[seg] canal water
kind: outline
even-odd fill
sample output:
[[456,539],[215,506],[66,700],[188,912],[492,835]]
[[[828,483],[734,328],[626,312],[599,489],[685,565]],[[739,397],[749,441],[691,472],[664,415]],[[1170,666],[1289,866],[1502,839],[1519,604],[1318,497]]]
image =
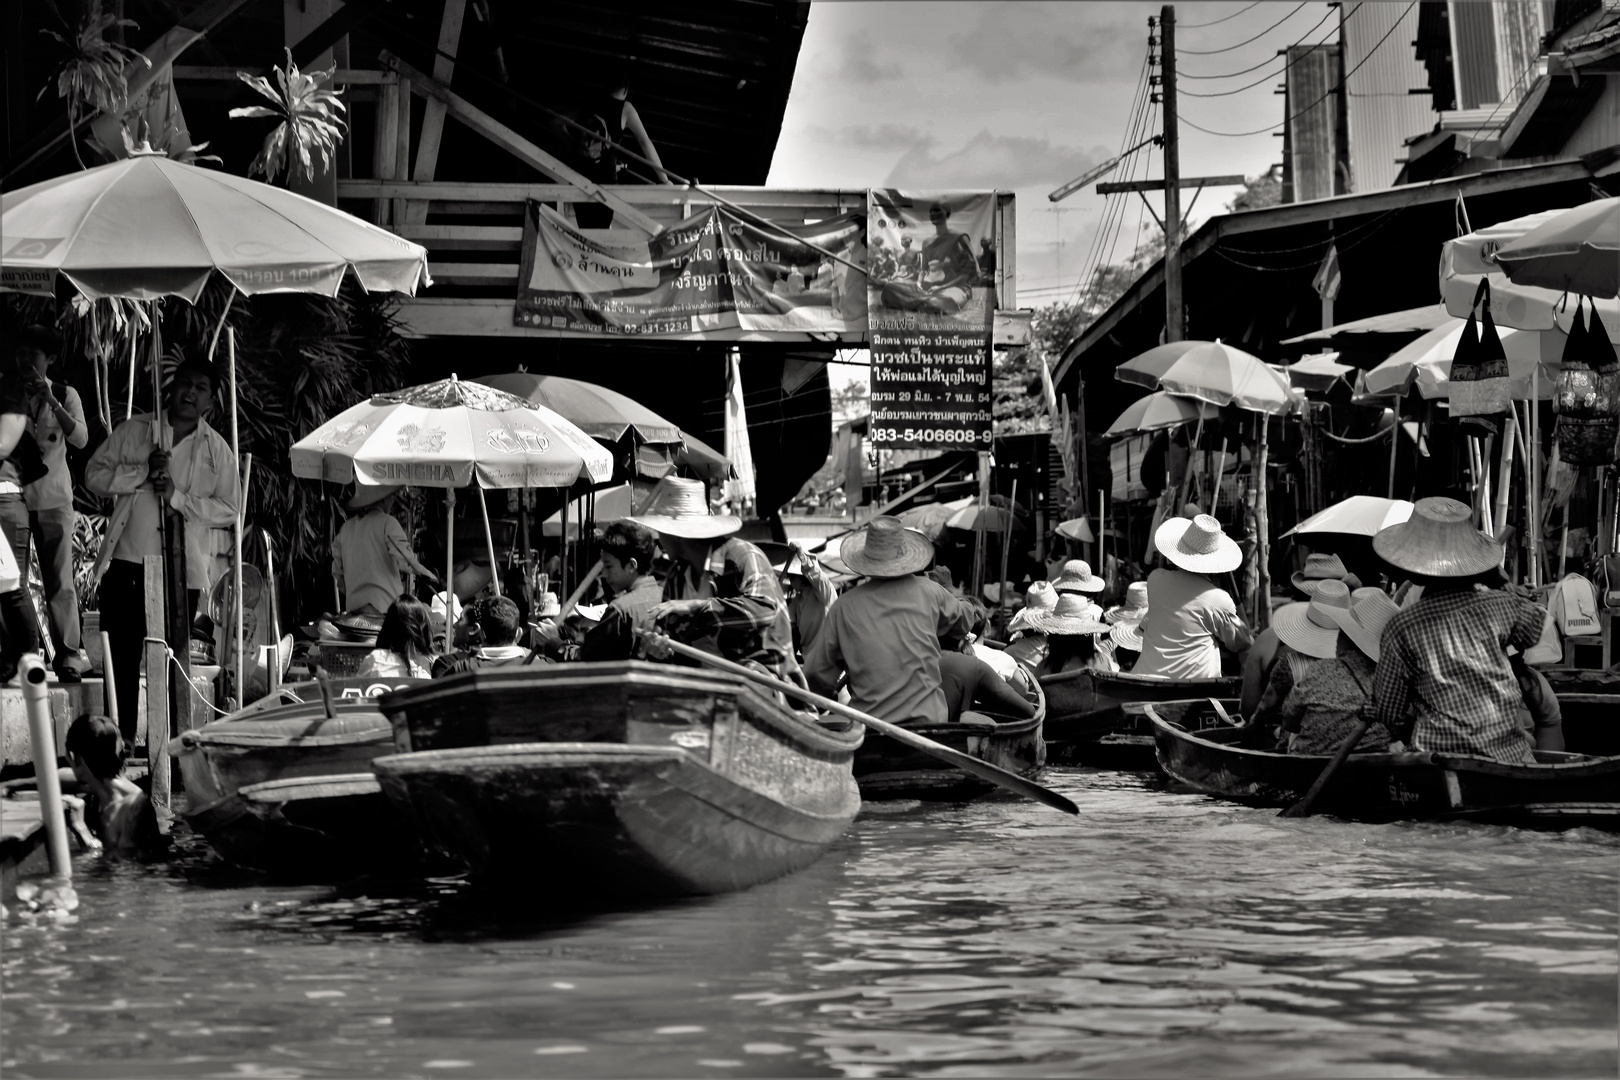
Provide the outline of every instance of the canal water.
[[[1553,835],[1477,826],[1367,826],[1320,819],[1298,821],[1158,789],[1146,776],[1052,769],[1047,780],[1080,804],[1078,820],[1030,803],[995,799],[964,806],[893,806],[865,813],[825,859],[801,874],[736,895],[567,917],[489,903],[456,880],[285,887],[225,870],[191,837],[176,862],[150,868],[79,858],[81,913],[63,922],[12,916],[4,931],[0,1065],[6,1076],[240,1077],[1101,1075],[1106,1076],[1394,1075],[1615,1076],[1617,1069],[1617,897],[1620,893],[1620,838],[1584,831]],[[571,882],[556,880],[543,892],[566,898]]]

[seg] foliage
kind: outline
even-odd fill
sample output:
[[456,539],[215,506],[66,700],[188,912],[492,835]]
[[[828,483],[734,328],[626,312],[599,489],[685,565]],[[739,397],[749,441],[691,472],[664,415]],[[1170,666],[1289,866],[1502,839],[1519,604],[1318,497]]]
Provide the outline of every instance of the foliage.
[[81,514],[76,515],[74,531],[71,538],[74,582],[81,604],[88,608],[95,608],[97,604],[97,595],[92,583],[93,570],[102,546],[108,521],[106,516],[99,514]]
[[335,75],[335,67],[307,74],[300,73],[288,49],[286,66],[275,68],[276,87],[263,77],[238,73],[240,79],[271,102],[273,106],[251,106],[230,109],[230,118],[270,118],[280,121],[269,134],[249,168],[249,176],[262,173],[271,184],[283,169],[290,180],[300,167],[306,181],[314,180],[316,158],[322,173],[326,172],[346,131],[346,122],[340,114],[347,109],[338,92],[320,86]]
[[[150,67],[150,61],[137,51],[119,43],[105,39],[104,34],[114,28],[137,25],[132,21],[102,10],[101,0],[94,0],[76,28],[71,28],[63,19],[63,33],[47,29],[40,31],[58,42],[65,54],[58,67],[55,82],[58,95],[67,103],[70,138],[81,168],[85,166],[78,147],[77,126],[85,117],[101,112],[113,114],[123,111],[127,103],[127,68],[137,62]],[[38,96],[49,90],[47,85]]]
[[831,410],[835,423],[853,419],[868,413],[870,408],[868,387],[866,383],[852,381],[835,388],[831,394]]
[[1244,191],[1233,198],[1226,206],[1227,212],[1239,212],[1258,209],[1280,204],[1282,192],[1281,170],[1279,166],[1275,166],[1266,172],[1247,181]]

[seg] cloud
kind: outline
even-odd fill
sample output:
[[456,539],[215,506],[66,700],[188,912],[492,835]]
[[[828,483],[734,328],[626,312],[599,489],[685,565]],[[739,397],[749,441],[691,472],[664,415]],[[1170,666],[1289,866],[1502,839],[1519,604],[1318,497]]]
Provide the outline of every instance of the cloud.
[[881,58],[870,39],[862,36],[847,36],[836,47],[837,68],[836,75],[839,79],[860,84],[872,84],[894,80],[903,76],[903,69],[893,58]]
[[981,8],[975,26],[968,32],[951,35],[946,46],[948,62],[974,71],[991,83],[1021,81],[1037,75],[1076,83],[1104,83],[1137,74],[1146,53],[1148,28],[1136,5],[1073,4],[1067,5],[1000,3]]
[[1061,184],[1093,168],[1111,156],[1107,149],[1053,145],[1047,137],[995,135],[983,128],[959,149],[937,153],[934,140],[926,136],[906,148],[886,179],[885,186],[979,190]]

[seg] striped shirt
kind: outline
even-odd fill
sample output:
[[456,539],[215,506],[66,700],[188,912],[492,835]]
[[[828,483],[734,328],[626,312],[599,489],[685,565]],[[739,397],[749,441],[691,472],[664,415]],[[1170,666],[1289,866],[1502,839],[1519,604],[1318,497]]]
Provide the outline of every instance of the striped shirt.
[[733,536],[712,551],[707,565],[699,575],[684,561],[676,561],[664,583],[663,600],[705,599],[704,610],[691,615],[669,617],[665,629],[670,637],[736,662],[755,661],[778,677],[798,682],[799,668],[794,657],[792,635],[784,594],[771,562],[757,546]]

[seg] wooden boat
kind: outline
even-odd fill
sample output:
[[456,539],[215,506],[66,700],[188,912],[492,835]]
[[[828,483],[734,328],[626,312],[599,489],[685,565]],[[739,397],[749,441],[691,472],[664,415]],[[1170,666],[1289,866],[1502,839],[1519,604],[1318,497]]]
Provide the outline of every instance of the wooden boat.
[[[876,734],[869,736],[855,759],[854,772],[863,798],[949,800],[972,798],[994,790],[994,784],[959,771],[933,757]],[[905,729],[1031,779],[1046,763],[1046,750],[1043,729],[1047,708],[1040,683],[1020,667],[1011,684],[1037,707],[1033,718],[949,723],[905,723]]]
[[1071,671],[1040,677],[1047,701],[1046,739],[1051,760],[1055,763],[1085,762],[1089,744],[1111,734],[1129,734],[1130,721],[1124,709],[1128,704],[1209,698],[1230,699],[1239,696],[1241,680],[1236,677],[1190,680],[1173,680],[1126,673]]
[[328,682],[334,698],[330,717],[317,683],[294,684],[227,717],[186,732],[168,745],[180,766],[186,797],[185,819],[227,862],[276,874],[317,877],[398,866],[420,850],[409,830],[388,823],[389,807],[368,767],[373,758],[394,752],[393,730],[378,707],[376,693],[427,681],[411,679],[347,679]]
[[[1070,761],[1087,766],[1125,771],[1159,772],[1153,726],[1147,714],[1149,702],[1134,702],[1121,705],[1122,721],[1116,729],[1096,739],[1069,744],[1066,748]],[[1234,726],[1220,717],[1207,698],[1150,703],[1159,716],[1192,731],[1228,728]],[[1240,712],[1237,698],[1217,699],[1230,716],[1236,718]]]
[[1620,672],[1564,668],[1542,668],[1560,703],[1566,751],[1605,756],[1620,755]]
[[467,865],[476,879],[499,886],[522,885],[556,903],[587,896],[616,898],[717,893],[742,889],[804,867],[819,857],[855,818],[861,802],[850,768],[865,729],[845,721],[820,722],[733,675],[696,668],[629,661],[479,670],[388,695],[382,701],[400,752],[371,762],[387,798],[412,821],[428,844]]
[[[1570,753],[1537,751],[1534,765],[1508,765],[1476,757],[1423,752],[1351,754],[1318,796],[1316,811],[1371,823],[1401,820],[1468,820],[1550,829],[1584,826],[1610,830],[1620,829],[1620,757],[1594,757]],[[1300,799],[1328,762],[1328,756],[1296,755],[1246,749],[1235,744],[1243,732],[1237,728],[1192,731],[1159,713],[1157,704],[1144,708],[1154,728],[1159,765],[1173,780],[1216,797],[1257,805],[1286,806]]]

